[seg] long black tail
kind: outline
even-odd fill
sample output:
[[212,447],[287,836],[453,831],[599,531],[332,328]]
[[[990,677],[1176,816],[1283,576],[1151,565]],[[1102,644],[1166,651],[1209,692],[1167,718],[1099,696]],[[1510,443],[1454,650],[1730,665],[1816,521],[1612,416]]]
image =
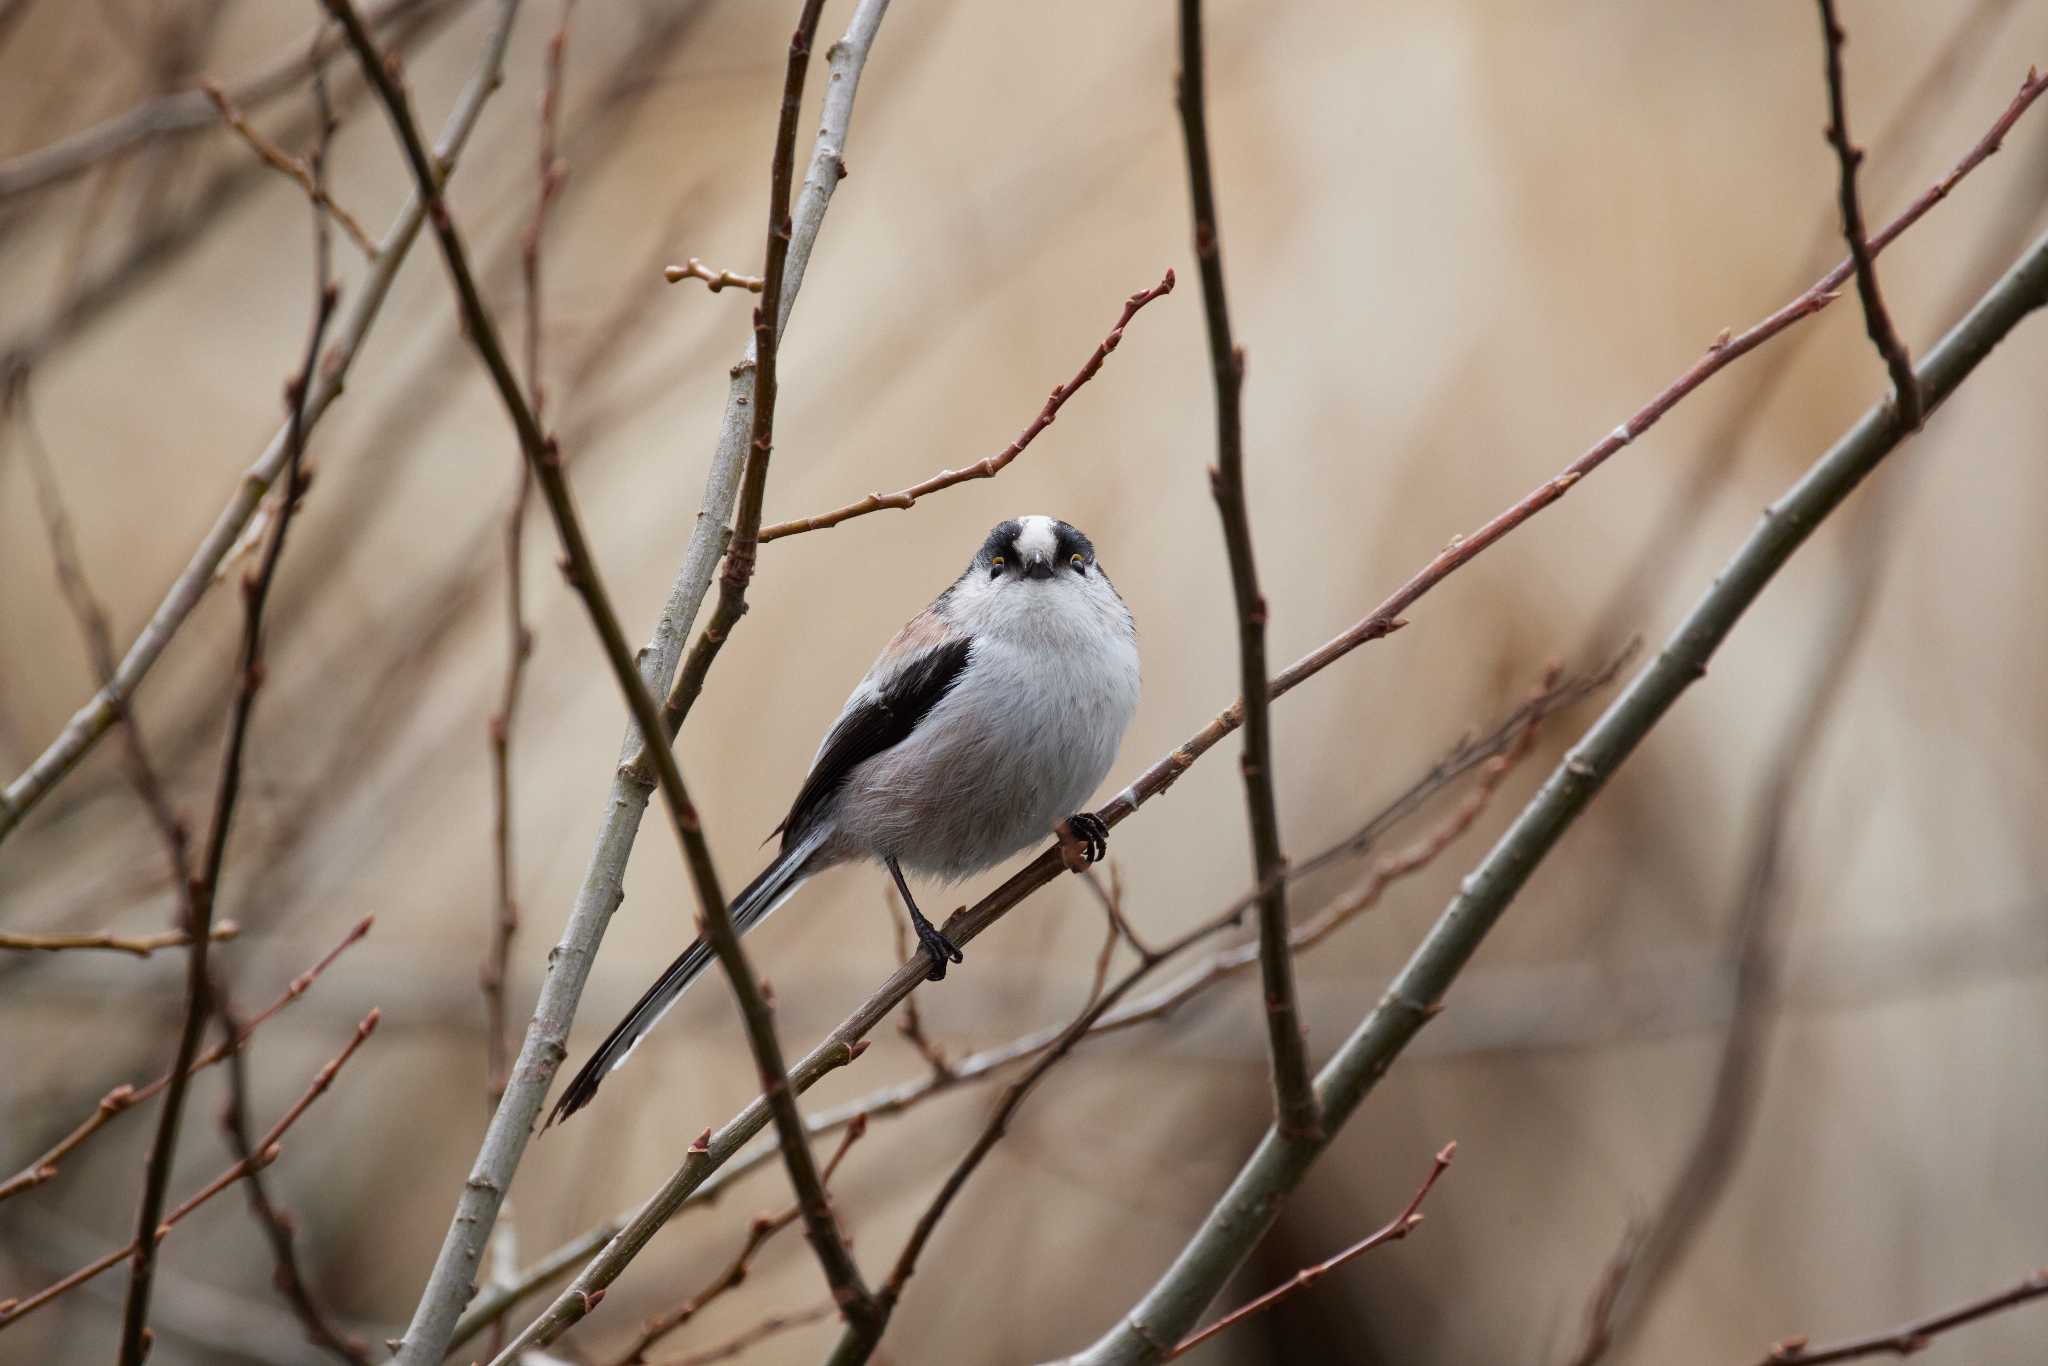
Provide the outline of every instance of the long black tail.
[[[603,1079],[626,1061],[631,1052],[714,958],[710,948],[701,938],[690,945],[653,984],[569,1083],[550,1115],[548,1125],[563,1120],[589,1104]],[[786,847],[778,858],[734,899],[729,911],[736,931],[743,935],[792,893],[803,880],[802,866],[814,848],[808,843]]]

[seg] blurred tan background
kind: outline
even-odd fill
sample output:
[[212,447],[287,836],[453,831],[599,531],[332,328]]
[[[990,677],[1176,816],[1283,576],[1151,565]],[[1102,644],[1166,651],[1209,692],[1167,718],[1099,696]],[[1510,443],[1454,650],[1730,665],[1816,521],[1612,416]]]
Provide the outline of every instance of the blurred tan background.
[[[2043,706],[2048,323],[2030,322],[1798,560],[1522,896],[1433,1024],[1315,1171],[1227,1298],[1237,1301],[1363,1234],[1397,1210],[1445,1139],[1461,1146],[1420,1231],[1202,1350],[1212,1363],[1563,1362],[1624,1228],[1650,1217],[1701,1128],[1731,1015],[1729,954],[1760,802],[1846,586],[1873,572],[1871,616],[1785,820],[1773,976],[1729,1184],[1629,1344],[1629,1360],[1743,1364],[1782,1336],[1862,1333],[1999,1288],[2048,1259],[2048,904],[2048,709]],[[1280,663],[1348,626],[1455,533],[1472,529],[1617,425],[1714,339],[1773,310],[1838,258],[1817,19],[1808,4],[1217,5],[1210,77],[1226,258],[1242,342],[1256,534]],[[1088,529],[1140,623],[1147,689],[1110,791],[1201,725],[1236,692],[1228,581],[1204,471],[1214,442],[1164,4],[899,4],[884,23],[856,105],[848,159],[786,342],[769,519],[816,512],[998,450],[1169,263],[1184,287],[1141,314],[1102,374],[1002,477],[764,550],[748,616],[716,668],[679,749],[727,882],[749,877],[825,726],[885,635],[953,577],[993,521],[1045,510]],[[486,725],[503,671],[501,528],[518,456],[423,241],[309,454],[318,474],[280,571],[244,802],[219,907],[245,931],[215,954],[244,1010],[265,1002],[366,913],[376,930],[250,1045],[259,1126],[290,1101],[372,1004],[385,1023],[271,1169],[317,1293],[372,1342],[404,1327],[485,1121],[480,961],[493,908]],[[689,534],[749,300],[660,280],[666,262],[758,269],[765,169],[792,5],[585,0],[570,34],[560,151],[572,168],[545,245],[549,407],[630,638],[645,639]],[[275,427],[308,320],[310,256],[304,197],[213,127],[55,188],[0,200],[0,348],[34,350],[33,410],[124,647]],[[1553,658],[1589,665],[1632,632],[1658,642],[1769,500],[1885,388],[1852,296],[1725,374],[1552,509],[1419,604],[1408,630],[1337,665],[1276,708],[1280,799],[1290,850],[1306,854],[1351,829],[1464,731],[1509,709]],[[1083,1346],[1154,1280],[1264,1127],[1269,1105],[1256,988],[1236,980],[1162,1022],[1093,1042],[1050,1076],[944,1224],[883,1346],[896,1363],[1027,1362]],[[19,154],[167,90],[259,69],[309,31],[313,5],[30,1],[0,8],[0,154]],[[601,816],[624,713],[538,516],[526,541],[535,653],[517,736],[515,1016],[522,1028]],[[722,987],[694,991],[587,1116],[534,1144],[513,1188],[522,1261],[631,1205],[753,1091],[741,1033]],[[1980,137],[2048,46],[2039,5],[1850,4],[1849,91],[1871,222],[1883,224]],[[118,1083],[162,1070],[183,998],[178,954],[0,960],[0,1167],[14,1171]],[[161,854],[108,741],[0,849],[0,926],[157,930],[172,914]],[[1995,157],[1881,260],[1888,301],[1917,354],[2048,220],[2048,135],[2036,110]],[[18,439],[0,449],[0,767],[17,774],[92,690],[92,674],[59,595]],[[239,1192],[227,1192],[170,1237],[157,1297],[155,1362],[310,1361]],[[927,1028],[955,1054],[1068,1018],[1083,996],[1101,917],[1070,879],[1006,919],[922,1005]],[[1131,919],[1161,937],[1210,912],[1249,881],[1233,741],[1114,837]],[[831,874],[749,940],[791,1048],[809,1047],[897,962],[873,870]],[[1299,966],[1318,1060],[1371,1005],[1463,873],[1594,711],[1561,717],[1473,834]],[[502,320],[515,330],[551,0],[531,0],[452,196]],[[129,1237],[150,1118],[127,1116],[0,1215],[0,1298],[27,1292]],[[866,1265],[883,1268],[996,1094],[984,1084],[875,1125],[834,1185]],[[211,794],[240,608],[214,591],[147,680],[137,707],[177,803],[198,824]],[[787,1182],[771,1167],[667,1229],[563,1350],[609,1361],[637,1323],[710,1277]],[[579,1017],[573,1066],[691,933],[688,883],[660,821],[649,822]],[[377,232],[408,188],[387,124],[341,62],[333,192]],[[682,1356],[823,1294],[796,1232],[769,1246],[748,1283],[663,1347]],[[0,1334],[0,1361],[108,1360],[123,1270]],[[473,66],[490,6],[456,1],[409,40],[405,68],[432,128]],[[1933,1361],[2038,1362],[2048,1320],[2035,1306],[1938,1342]],[[173,1199],[225,1166],[212,1072],[195,1085]],[[890,1028],[810,1097],[824,1107],[922,1068]],[[833,1332],[822,1324],[764,1342],[748,1361],[813,1362]],[[254,115],[280,136],[305,116],[296,93]],[[1298,889],[1303,912],[1347,886],[1356,866]],[[336,241],[345,289],[363,262]]]

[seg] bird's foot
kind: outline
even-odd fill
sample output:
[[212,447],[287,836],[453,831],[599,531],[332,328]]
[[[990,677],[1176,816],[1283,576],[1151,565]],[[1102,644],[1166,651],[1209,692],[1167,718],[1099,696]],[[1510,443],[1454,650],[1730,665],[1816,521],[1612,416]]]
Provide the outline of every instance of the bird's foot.
[[963,951],[921,914],[914,922],[920,945],[929,958],[932,966],[926,977],[928,981],[942,981],[946,975],[948,963],[958,964],[964,961]]
[[1109,826],[1097,816],[1086,812],[1072,815],[1057,828],[1061,858],[1069,870],[1079,873],[1105,856]]

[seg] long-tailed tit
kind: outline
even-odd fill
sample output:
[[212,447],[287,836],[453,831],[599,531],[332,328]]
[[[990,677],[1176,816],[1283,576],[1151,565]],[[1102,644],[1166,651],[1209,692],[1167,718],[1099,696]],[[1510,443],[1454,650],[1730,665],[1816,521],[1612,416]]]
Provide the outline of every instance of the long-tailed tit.
[[[963,953],[920,912],[906,882],[906,870],[950,883],[977,874],[1050,834],[1057,834],[1072,867],[1095,861],[1105,849],[1108,828],[1081,807],[1107,773],[1139,697],[1140,673],[1133,620],[1081,531],[1048,516],[1029,516],[995,526],[964,573],[892,638],[842,708],[780,828],[780,853],[729,907],[735,929],[747,933],[812,875],[836,864],[871,859],[889,869],[938,981]],[[713,958],[701,938],[671,964],[571,1081],[549,1123],[578,1111]]]

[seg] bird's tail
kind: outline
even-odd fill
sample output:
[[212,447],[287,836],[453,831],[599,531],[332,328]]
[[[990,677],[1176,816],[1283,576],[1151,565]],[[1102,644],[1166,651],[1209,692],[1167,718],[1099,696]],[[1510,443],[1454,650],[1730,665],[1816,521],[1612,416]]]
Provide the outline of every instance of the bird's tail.
[[[568,1117],[592,1101],[602,1080],[625,1062],[633,1050],[714,958],[709,945],[699,937],[658,978],[569,1083],[549,1117],[548,1126]],[[743,935],[789,897],[807,876],[803,867],[819,841],[815,839],[787,846],[771,864],[732,901],[729,911],[736,932]]]

